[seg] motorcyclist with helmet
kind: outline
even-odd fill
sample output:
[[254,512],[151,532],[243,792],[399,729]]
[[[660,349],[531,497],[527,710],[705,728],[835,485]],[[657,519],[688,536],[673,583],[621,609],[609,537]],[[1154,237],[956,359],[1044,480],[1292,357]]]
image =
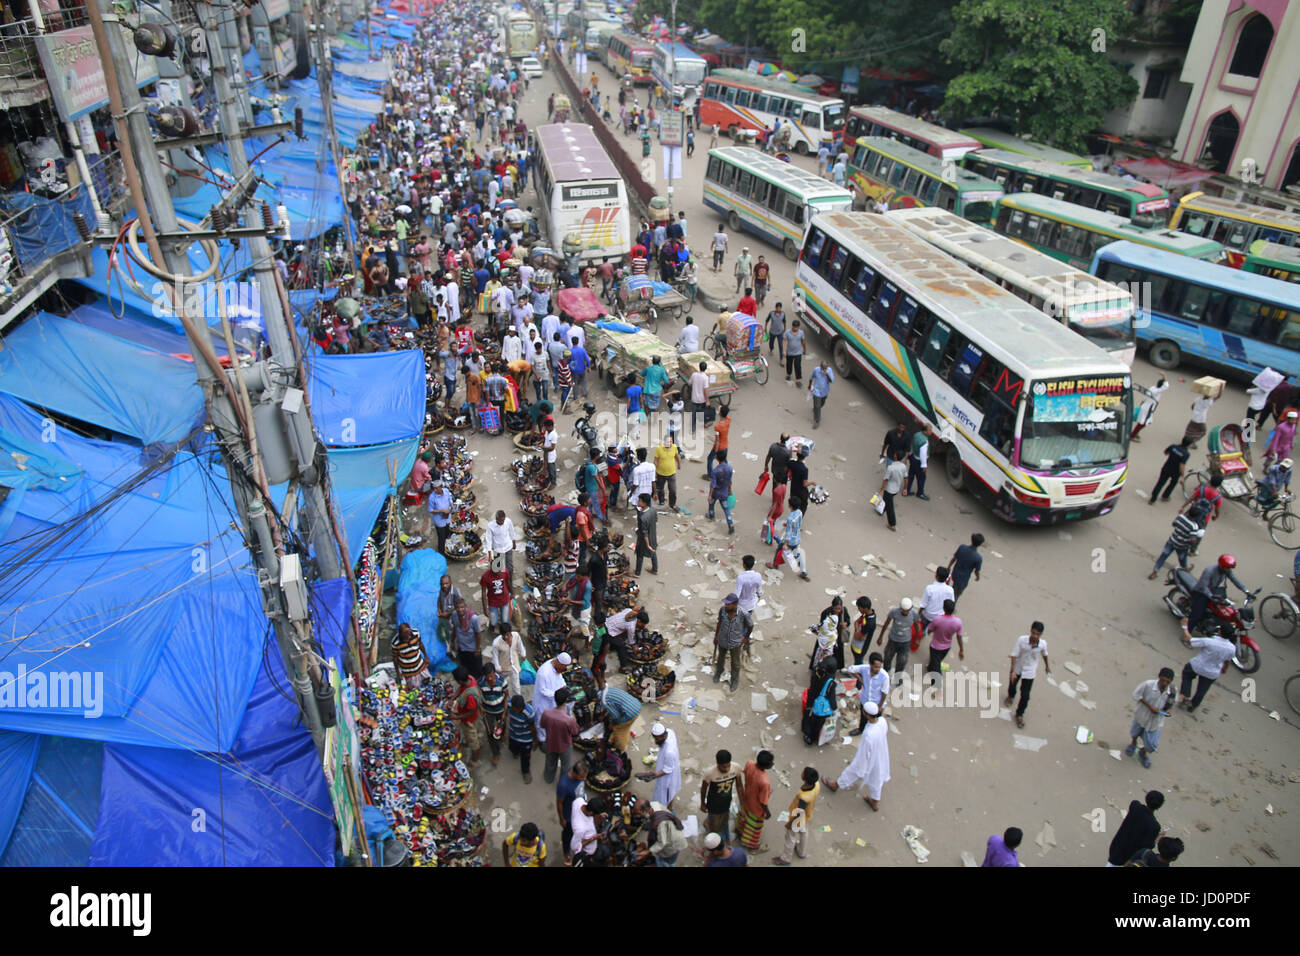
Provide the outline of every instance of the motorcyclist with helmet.
[[1249,594],[1248,590],[1237,578],[1233,572],[1237,565],[1235,557],[1230,554],[1222,554],[1215,565],[1210,566],[1202,572],[1192,592],[1188,629],[1194,633],[1199,622],[1205,617],[1211,598],[1223,599],[1226,595],[1226,581],[1230,581],[1245,594]]

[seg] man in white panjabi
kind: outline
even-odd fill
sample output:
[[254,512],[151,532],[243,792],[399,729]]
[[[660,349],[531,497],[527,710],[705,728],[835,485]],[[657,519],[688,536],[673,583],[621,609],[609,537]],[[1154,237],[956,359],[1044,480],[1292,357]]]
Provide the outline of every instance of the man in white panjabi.
[[682,778],[677,738],[675,732],[667,729],[660,723],[655,723],[650,730],[658,749],[655,767],[652,800],[662,804],[671,810],[673,801],[681,788]]
[[555,692],[566,685],[562,674],[572,663],[572,658],[567,652],[563,652],[556,657],[547,661],[538,668],[535,680],[532,706],[536,713],[535,719],[537,730],[537,739],[541,742],[545,742],[545,732],[542,728],[540,718],[542,713],[555,707]]
[[881,718],[879,706],[872,700],[862,706],[867,718],[867,727],[861,736],[855,757],[837,780],[827,782],[828,788],[833,792],[865,786],[867,793],[864,799],[874,812],[878,809],[883,784],[891,779],[888,749],[888,724]]

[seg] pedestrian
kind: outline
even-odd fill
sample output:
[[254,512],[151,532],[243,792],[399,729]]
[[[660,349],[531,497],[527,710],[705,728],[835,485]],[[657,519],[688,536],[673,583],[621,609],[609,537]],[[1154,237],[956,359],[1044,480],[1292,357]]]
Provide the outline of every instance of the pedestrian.
[[792,800],[787,812],[788,818],[785,828],[784,851],[772,860],[775,865],[789,866],[796,855],[801,859],[806,859],[808,839],[813,813],[821,791],[820,775],[814,767],[804,767],[801,777],[801,786]]
[[419,687],[430,677],[427,655],[418,631],[414,629],[407,623],[403,622],[399,626],[392,640],[393,659],[396,665],[400,676],[407,687]]
[[713,270],[716,274],[724,261],[728,243],[728,238],[723,224],[719,223],[717,232],[712,237],[711,243],[712,251]]
[[[759,255],[758,259],[753,268],[752,280],[753,295],[756,301],[756,305],[760,308],[763,304],[770,287],[770,277],[771,267],[763,255]],[[756,317],[756,311],[748,314]]]
[[597,448],[593,448],[589,451],[588,460],[582,467],[583,489],[589,497],[589,504],[593,517],[607,523],[608,521],[606,508],[607,494],[604,475],[600,471],[601,453]]
[[451,709],[460,724],[460,743],[462,748],[469,753],[468,767],[472,771],[477,769],[481,746],[481,732],[479,726],[482,704],[482,698],[476,680],[464,666],[458,666],[453,672],[453,678],[456,684],[456,692]]
[[711,478],[714,462],[721,453],[725,453],[729,446],[729,434],[731,423],[729,406],[722,406],[718,411],[718,417],[714,427],[714,434],[712,446],[706,458],[706,471],[700,477],[707,479]]
[[[1211,476],[1209,482],[1200,484],[1183,505],[1180,509],[1180,513],[1189,513],[1194,510],[1200,512],[1204,511],[1204,506],[1208,505],[1210,511],[1203,516],[1208,520],[1218,520],[1224,499],[1220,489],[1224,476],[1216,474]],[[1194,547],[1191,552],[1196,553]]]
[[922,428],[913,435],[906,482],[903,491],[903,496],[909,496],[915,479],[917,490],[917,497],[922,500],[930,500],[925,493],[926,472],[928,467],[929,441],[933,429],[929,423],[925,423]]
[[440,580],[440,587],[438,596],[436,600],[436,611],[438,618],[437,630],[439,639],[449,648],[452,644],[452,619],[455,612],[456,602],[464,600],[461,593],[453,584],[449,575],[444,574]]
[[557,484],[557,460],[558,438],[553,417],[547,417],[543,422],[543,447],[546,457],[546,464],[548,480],[547,489],[554,489]]
[[961,619],[955,616],[955,602],[950,598],[944,601],[942,614],[930,622],[926,630],[931,638],[930,655],[927,667],[927,674],[935,674],[935,681],[941,677],[944,659],[950,651],[954,638],[958,647],[959,660],[964,660],[964,636]]
[[527,658],[527,653],[520,634],[512,629],[510,623],[502,623],[497,627],[498,635],[493,641],[490,650],[493,667],[505,678],[510,695],[520,694],[521,690],[520,680],[522,665]]
[[1149,505],[1154,505],[1163,488],[1162,500],[1168,501],[1172,492],[1178,485],[1184,473],[1190,454],[1187,441],[1185,439],[1166,447],[1164,453],[1166,457],[1148,501]]
[[[1180,622],[1182,629],[1182,642],[1186,648],[1199,649],[1198,655],[1183,666],[1180,685],[1179,702],[1189,713],[1197,710],[1211,686],[1227,669],[1236,653],[1233,626],[1227,622],[1222,625],[1217,635],[1208,637],[1193,637],[1188,628],[1188,619],[1184,618]],[[1197,684],[1195,695],[1192,697],[1192,685],[1194,677]]]
[[809,391],[812,399],[814,422],[813,426],[815,430],[820,427],[822,408],[828,398],[831,384],[834,380],[834,375],[827,361],[823,359],[813,370],[810,375]]
[[1143,803],[1133,799],[1122,821],[1111,841],[1108,850],[1107,867],[1123,867],[1135,854],[1154,847],[1163,832],[1155,814],[1163,806],[1165,799],[1164,794],[1156,789],[1146,793]]
[[537,740],[543,743],[545,739],[545,731],[541,724],[541,716],[545,711],[555,707],[555,694],[566,685],[563,675],[569,666],[573,663],[571,655],[567,652],[562,652],[555,657],[544,662],[536,671],[532,702],[537,728]]
[[680,449],[675,444],[673,431],[669,430],[654,451],[655,485],[659,505],[665,505],[665,487],[668,492],[668,505],[673,512],[678,512],[677,501],[677,486],[676,477],[681,461]]
[[[636,562],[634,572],[636,576],[640,576],[645,558],[649,557],[651,562],[650,573],[658,574],[657,543],[657,511],[654,506],[652,496],[648,493],[640,493],[637,498],[637,517],[635,549]],[[642,458],[645,450],[641,448]]]
[[787,467],[789,489],[788,495],[792,509],[797,506],[806,516],[809,501],[808,492],[808,486],[809,472],[806,461],[808,455],[806,447],[800,446],[794,456],[794,460],[790,461]]
[[1008,827],[1002,835],[993,834],[988,838],[985,858],[982,863],[981,867],[1018,867],[1019,863],[1017,850],[1023,839],[1023,833],[1021,829],[1016,827]]
[[727,451],[724,449],[717,453],[717,464],[712,468],[709,480],[710,484],[709,502],[707,515],[710,520],[715,519],[715,505],[722,507],[730,535],[736,533],[729,500],[732,495],[732,484],[734,470],[727,460]]
[[707,855],[705,867],[739,867],[747,865],[748,859],[746,851],[739,847],[729,847],[723,839],[715,833],[710,833],[705,837],[704,844]]
[[693,129],[688,129],[686,135],[686,153],[688,158],[694,155],[695,144],[695,134]]
[[1290,409],[1286,411],[1284,420],[1276,424],[1271,437],[1265,449],[1264,458],[1265,464],[1271,460],[1280,461],[1291,457],[1295,441],[1300,412],[1295,409]]
[[830,148],[828,143],[824,141],[819,146],[817,157],[817,171],[819,176],[826,177],[830,156]]
[[751,554],[747,554],[742,557],[742,564],[743,570],[738,577],[734,589],[739,599],[738,604],[740,610],[752,616],[757,608],[759,600],[763,593],[763,576],[758,572],[754,570],[755,556]]
[[739,789],[740,767],[732,762],[730,751],[723,749],[715,753],[715,766],[703,771],[700,790],[700,812],[705,814],[705,833],[715,833],[728,840],[730,833],[730,817],[733,798]]
[[1157,841],[1156,848],[1138,851],[1130,860],[1125,863],[1125,867],[1168,867],[1185,851],[1185,844],[1181,839],[1174,837],[1163,837]]
[[864,799],[873,811],[878,811],[883,784],[890,780],[890,766],[888,750],[888,726],[880,715],[880,708],[873,701],[864,705],[869,726],[861,736],[855,756],[837,780],[827,780],[827,786],[833,793],[843,789],[866,788]]
[[709,148],[712,149],[716,147],[720,128],[717,122],[710,127],[710,133]]
[[675,343],[680,354],[689,354],[700,350],[700,328],[694,324],[692,317],[687,316],[684,324]]
[[652,800],[650,804],[651,816],[646,828],[653,836],[653,840],[647,848],[638,854],[641,860],[654,859],[657,867],[675,867],[680,852],[688,847],[688,841],[684,834],[684,824],[662,804]]
[[478,616],[470,611],[464,598],[458,598],[455,603],[451,621],[452,638],[460,665],[476,678],[482,676],[481,635],[482,626]]
[[802,360],[806,335],[802,329],[800,320],[795,319],[784,334],[784,343],[786,367],[786,382],[790,381],[793,374],[797,388],[802,386]]
[[607,737],[612,747],[618,752],[626,754],[629,742],[631,727],[642,711],[642,703],[636,697],[624,690],[614,687],[607,687],[600,692],[599,698],[608,718],[607,727]]
[[948,573],[947,568],[940,566],[935,569],[935,579],[925,587],[921,600],[920,616],[923,631],[929,627],[930,623],[944,613],[944,603],[948,600],[953,600],[955,596],[951,585],[947,583]]
[[765,853],[768,848],[761,840],[764,825],[771,815],[769,805],[771,788],[768,772],[774,767],[775,759],[770,750],[762,749],[757,753],[756,757],[745,764],[739,783],[740,793],[740,810],[738,814],[736,831],[739,843],[749,853]]
[[570,349],[564,349],[558,362],[554,365],[557,386],[559,390],[561,406],[560,410],[562,414],[568,414],[568,402],[572,392],[574,379],[570,363],[571,353]]
[[811,580],[806,571],[805,555],[801,547],[801,531],[803,515],[802,502],[791,502],[791,509],[784,519],[782,531],[776,543],[776,551],[773,561],[766,564],[766,568],[775,569],[787,560],[798,569],[799,577],[805,581]]
[[492,559],[491,563],[480,579],[481,606],[490,626],[495,627],[509,622],[510,608],[512,597],[512,578],[506,567],[504,556]]
[[1182,570],[1189,570],[1188,558],[1190,549],[1193,543],[1204,536],[1206,529],[1198,517],[1208,513],[1208,504],[1203,504],[1206,511],[1176,515],[1172,525],[1173,529],[1154,565],[1148,578],[1153,580],[1157,577],[1164,563],[1171,553],[1176,553]]
[[644,382],[642,395],[645,409],[649,412],[655,412],[659,410],[660,403],[663,387],[671,382],[669,374],[662,364],[662,360],[659,355],[655,355],[643,373]]
[[502,849],[504,867],[514,867],[542,868],[546,866],[547,850],[544,835],[535,823],[528,822],[523,824],[517,832],[511,834],[504,839]]
[[[823,742],[823,732],[826,722],[839,709],[834,680],[837,664],[833,657],[825,657],[812,667],[809,687],[804,694],[805,701],[801,718],[801,731],[805,744],[809,746],[820,746]],[[834,733],[825,735],[829,739]]]
[[451,496],[442,478],[438,477],[433,479],[427,507],[437,538],[437,551],[445,556],[445,545],[450,532]]
[[1153,419],[1161,397],[1170,385],[1162,375],[1154,386],[1143,389],[1144,397],[1135,415],[1133,427],[1130,434],[1131,441],[1140,441],[1139,435],[1143,428],[1150,424]]
[[673,802],[681,788],[682,778],[677,739],[675,732],[664,727],[663,723],[655,723],[651,729],[651,734],[658,749],[654,770],[651,776],[654,784],[652,799],[671,811]]
[[[639,440],[641,420],[643,416],[642,407],[643,388],[639,384],[635,373],[628,373],[622,380],[625,390],[625,424],[624,439],[631,444]],[[611,446],[610,459],[614,462],[615,474],[609,478],[611,483],[610,496],[610,508],[616,507],[617,502],[617,479],[621,475],[620,464],[616,446]],[[607,460],[607,472],[610,464]]]
[[1205,395],[1197,395],[1191,406],[1191,416],[1185,429],[1181,444],[1189,447],[1207,433],[1208,413],[1217,398]]
[[735,693],[739,685],[742,651],[748,651],[753,624],[751,616],[739,609],[739,598],[734,592],[725,597],[723,607],[719,610],[713,640],[715,651],[713,683],[720,682],[725,660],[729,656],[730,690]]
[[555,789],[556,801],[556,810],[561,823],[562,833],[562,852],[566,863],[571,862],[572,858],[571,842],[573,836],[572,819],[574,802],[586,799],[585,783],[588,773],[588,763],[584,760],[578,760],[557,780]]
[[1157,750],[1163,724],[1174,699],[1174,693],[1171,687],[1175,674],[1171,668],[1161,668],[1157,678],[1144,681],[1135,689],[1132,699],[1137,703],[1130,731],[1131,743],[1125,750],[1125,755],[1132,756],[1137,751],[1142,766],[1148,770],[1151,765],[1149,755]]
[[567,687],[560,687],[554,695],[555,706],[542,712],[539,721],[543,736],[546,756],[543,781],[549,784],[555,781],[557,772],[566,773],[573,762],[572,751],[573,741],[581,732],[576,720],[567,710],[570,693]]
[[[884,644],[883,667],[891,670],[895,677],[904,673],[910,653],[913,627],[919,622],[919,611],[915,609],[911,597],[903,597],[897,607],[893,607],[887,612],[877,639],[877,646]],[[888,643],[884,642],[888,633]]]
[[861,596],[854,602],[860,616],[853,623],[850,647],[854,665],[861,665],[869,647],[872,638],[875,634],[877,621],[870,599],[865,596]]
[[752,286],[752,279],[754,260],[750,254],[748,246],[743,246],[741,255],[737,257],[733,271],[736,279],[736,292],[740,293],[743,288]]
[[889,673],[884,668],[884,658],[879,652],[871,652],[867,665],[855,664],[844,669],[848,673],[854,674],[859,683],[860,721],[856,730],[850,732],[850,736],[859,736],[864,730],[866,726],[865,704],[876,703],[882,715],[884,713],[890,682]]
[[493,766],[498,766],[501,752],[500,739],[505,731],[507,686],[505,678],[498,672],[494,664],[489,661],[484,664],[482,678],[478,681],[485,729]]
[[971,535],[970,545],[960,545],[949,562],[950,582],[952,586],[954,603],[959,601],[961,594],[968,587],[972,573],[976,581],[980,580],[980,571],[982,567],[982,557],[977,550],[985,541],[985,537],[979,532]]
[[907,467],[903,462],[903,452],[894,452],[894,458],[885,469],[880,488],[880,493],[883,497],[885,508],[885,514],[890,531],[896,531],[896,515],[894,505],[894,498],[902,491],[904,483],[907,477]]
[[[747,286],[735,309],[735,313],[742,313],[756,319],[759,303],[754,294],[754,289]],[[724,309],[718,321],[719,331],[725,335],[727,325],[732,313]]]
[[507,719],[508,746],[512,755],[519,758],[524,784],[531,783],[530,763],[532,750],[536,747],[536,714],[533,708],[527,704],[522,695],[516,694],[511,697]]
[[692,437],[697,434],[699,417],[703,416],[708,404],[709,399],[710,383],[706,361],[701,360],[696,371],[691,375],[689,382],[691,401],[691,411]]
[[572,834],[568,845],[573,865],[587,865],[592,862],[598,851],[607,849],[601,845],[601,832],[606,821],[606,803],[603,797],[592,797],[589,801],[583,796],[577,796],[572,803],[570,813],[570,827]]
[[769,353],[777,351],[779,357],[778,361],[784,363],[785,357],[784,335],[786,326],[786,318],[782,302],[777,302],[773,310],[769,312],[764,324],[764,333],[767,338],[769,346]]
[[1044,625],[1037,620],[1031,624],[1030,634],[1019,636],[1010,656],[1011,666],[1008,693],[1004,703],[1009,707],[1014,701],[1018,685],[1020,690],[1020,700],[1014,716],[1017,727],[1025,727],[1024,714],[1028,705],[1040,658],[1046,673],[1050,675],[1050,663],[1048,659],[1046,644],[1042,639]]

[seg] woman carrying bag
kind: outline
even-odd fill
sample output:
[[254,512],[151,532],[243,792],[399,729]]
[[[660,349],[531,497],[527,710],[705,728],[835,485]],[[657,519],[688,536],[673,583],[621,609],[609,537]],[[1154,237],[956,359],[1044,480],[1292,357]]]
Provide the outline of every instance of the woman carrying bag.
[[820,663],[814,671],[813,683],[817,690],[810,689],[807,695],[807,701],[802,720],[802,732],[806,744],[810,746],[820,745],[820,740],[826,721],[834,715],[837,707],[837,699],[834,687],[835,664],[832,657]]

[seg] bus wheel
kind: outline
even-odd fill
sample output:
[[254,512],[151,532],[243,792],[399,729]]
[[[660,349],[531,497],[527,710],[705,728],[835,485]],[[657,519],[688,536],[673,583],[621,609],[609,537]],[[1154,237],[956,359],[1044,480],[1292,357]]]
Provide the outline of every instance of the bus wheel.
[[736,212],[731,210],[728,217],[728,222],[731,229],[734,233],[739,233],[741,230],[741,222]]
[[796,261],[798,257],[798,249],[792,240],[788,238],[784,240],[783,247],[784,253],[789,260]]
[[800,141],[795,144],[795,152],[801,156],[805,156],[809,154],[809,145],[802,141]]
[[1158,368],[1165,370],[1175,369],[1180,363],[1181,353],[1177,344],[1167,340],[1161,340],[1153,343],[1149,351],[1149,361]]
[[946,476],[952,488],[959,491],[964,488],[964,467],[960,454],[955,445],[950,444],[945,455],[945,470]]
[[838,338],[834,344],[832,360],[836,372],[841,379],[849,380],[853,379],[853,367],[849,352],[849,347],[843,338]]

